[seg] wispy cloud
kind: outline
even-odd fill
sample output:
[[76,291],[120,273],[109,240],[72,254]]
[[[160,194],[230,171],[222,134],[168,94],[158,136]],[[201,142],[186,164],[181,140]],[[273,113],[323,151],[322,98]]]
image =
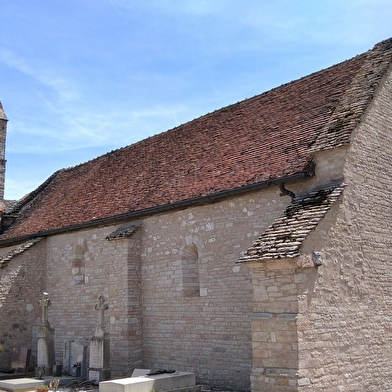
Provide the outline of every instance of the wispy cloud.
[[177,115],[186,115],[187,109],[184,105],[169,106],[159,105],[149,109],[137,110],[90,112],[81,106],[77,111],[64,110],[61,114],[57,114],[57,121],[46,120],[47,127],[41,123],[35,127],[30,120],[12,122],[11,131],[16,129],[20,135],[24,135],[14,150],[11,145],[9,152],[18,153],[55,153],[70,150],[84,149],[94,147],[119,148],[178,125]]
[[79,94],[70,81],[60,76],[50,69],[44,64],[40,64],[35,58],[36,64],[29,63],[26,59],[10,50],[2,49],[0,52],[0,62],[17,71],[33,79],[42,85],[53,90],[57,94],[59,99],[66,102],[74,100],[78,98]]
[[390,19],[392,8],[391,0],[327,0],[323,1],[263,0],[249,0],[242,2],[231,0],[106,0],[98,2],[71,0],[66,2],[22,1],[0,2],[0,10],[4,16],[0,28],[0,43],[1,99],[9,119],[7,143],[7,187],[23,193],[34,188],[55,170],[82,162],[107,151],[127,145],[174,127],[199,116],[338,62],[368,49],[377,42],[390,36]]
[[[185,1],[179,0],[162,0],[158,1],[142,2],[146,9],[157,9],[164,13],[171,14],[175,13],[175,14],[200,15],[213,14],[220,10],[231,1],[227,0],[216,0],[212,1],[208,0],[189,0]],[[140,8],[140,4],[136,4],[139,2],[130,2],[127,0],[108,0],[114,5],[119,8],[128,9],[126,10]]]
[[24,179],[20,178],[19,177],[17,181],[13,180],[8,177],[6,177],[5,182],[5,188],[7,193],[6,198],[12,200],[16,200],[27,194],[33,190],[37,185],[37,181],[35,177],[34,180],[22,180]]

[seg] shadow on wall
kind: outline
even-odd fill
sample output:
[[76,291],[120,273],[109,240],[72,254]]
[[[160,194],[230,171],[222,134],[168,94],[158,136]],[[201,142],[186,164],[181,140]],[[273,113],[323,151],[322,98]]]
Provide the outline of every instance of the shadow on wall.
[[31,349],[32,355],[30,363],[31,368],[34,368],[35,364],[36,347],[34,347],[34,327],[39,323],[40,311],[38,303],[41,293],[44,289],[44,276],[45,266],[44,262],[45,258],[39,256],[39,250],[44,249],[41,244],[37,244],[35,249],[19,255],[15,257],[6,265],[0,269],[0,372],[13,372],[11,364],[13,351],[13,347],[18,346],[24,346],[29,349]]

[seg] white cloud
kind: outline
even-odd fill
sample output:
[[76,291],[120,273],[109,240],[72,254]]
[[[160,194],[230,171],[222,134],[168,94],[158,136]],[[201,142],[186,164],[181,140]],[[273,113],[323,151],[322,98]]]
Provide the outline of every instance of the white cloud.
[[178,125],[177,116],[185,116],[188,111],[186,106],[177,105],[171,106],[159,105],[148,109],[127,111],[101,111],[89,112],[82,107],[74,111],[66,109],[60,114],[61,122],[47,120],[43,123],[34,125],[29,121],[24,122],[19,120],[10,124],[9,133],[18,132],[20,140],[13,150],[11,146],[8,150],[14,153],[53,153],[70,150],[98,147],[118,148],[135,142],[139,140],[164,131]]
[[102,2],[84,2],[70,0],[56,5],[51,2],[4,2],[0,7],[3,12],[14,16],[3,20],[0,26],[0,69],[2,76],[0,96],[9,117],[7,151],[11,152],[8,176],[16,166],[21,174],[16,184],[9,182],[8,188],[32,189],[22,175],[30,180],[42,165],[47,171],[40,181],[56,169],[84,161],[89,157],[124,146],[174,127],[206,113],[320,69],[371,48],[378,41],[389,37],[392,8],[391,0],[327,0],[323,1],[285,0],[249,0],[242,2],[231,0],[106,0]]
[[[142,1],[144,9],[158,9],[162,12],[169,14],[178,13],[190,15],[200,15],[213,14],[220,11],[231,2],[227,0],[185,0],[161,0],[157,1],[150,1],[148,2]],[[109,0],[116,9],[121,8],[129,10],[140,8],[140,2],[130,2],[127,0]]]
[[37,180],[26,180],[25,178],[19,177],[15,180],[9,178],[9,176],[6,176],[5,181],[5,199],[12,200],[17,200],[30,192],[37,187]]
[[58,75],[52,70],[48,69],[46,65],[40,64],[35,58],[36,64],[28,63],[24,58],[9,50],[3,49],[0,52],[0,62],[35,80],[42,85],[53,90],[61,101],[67,102],[76,100],[79,96],[76,90],[70,81]]

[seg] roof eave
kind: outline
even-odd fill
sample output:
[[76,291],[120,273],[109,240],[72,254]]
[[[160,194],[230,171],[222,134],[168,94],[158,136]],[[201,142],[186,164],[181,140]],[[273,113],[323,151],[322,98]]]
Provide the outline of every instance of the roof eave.
[[0,240],[0,247],[10,245],[38,237],[46,237],[71,231],[116,223],[130,219],[136,219],[153,214],[187,207],[193,205],[209,203],[214,202],[229,197],[259,190],[283,183],[292,183],[314,176],[313,171],[306,170],[290,175],[262,182],[251,184],[241,187],[192,198],[162,205],[148,208],[141,210],[129,212],[113,216],[98,219],[64,227],[42,231],[11,238]]

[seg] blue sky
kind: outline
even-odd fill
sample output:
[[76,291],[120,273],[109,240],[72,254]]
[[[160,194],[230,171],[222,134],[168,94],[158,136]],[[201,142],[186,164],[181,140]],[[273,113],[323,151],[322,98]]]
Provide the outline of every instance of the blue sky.
[[0,4],[0,99],[9,118],[6,153],[7,164],[5,198],[17,199],[36,188],[56,170],[84,162],[110,151],[172,128],[207,113],[345,60],[371,48],[377,43],[392,36],[392,1],[386,0],[113,0],[2,0]]

